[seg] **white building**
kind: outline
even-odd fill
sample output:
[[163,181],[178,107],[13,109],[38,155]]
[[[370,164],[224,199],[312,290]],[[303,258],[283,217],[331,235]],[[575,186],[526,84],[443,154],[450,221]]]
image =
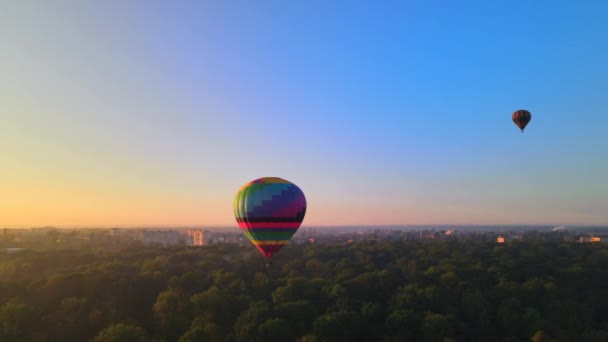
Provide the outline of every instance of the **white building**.
[[186,235],[190,238],[188,239],[187,240],[187,245],[196,246],[203,246],[208,244],[208,241],[205,240],[205,236],[209,237],[210,233],[209,231],[205,231],[198,229],[200,230],[188,230]]

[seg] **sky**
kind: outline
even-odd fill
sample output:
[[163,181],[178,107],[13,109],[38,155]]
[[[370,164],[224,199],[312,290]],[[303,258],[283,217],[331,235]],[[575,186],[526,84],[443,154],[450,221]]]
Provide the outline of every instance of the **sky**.
[[[440,224],[525,224],[608,225],[608,43],[608,1],[405,1],[24,1],[0,1],[0,226],[234,225],[233,197],[243,184],[266,175],[284,178],[300,186],[309,204],[303,225]],[[525,107],[534,116],[523,135],[511,120],[512,112]]]

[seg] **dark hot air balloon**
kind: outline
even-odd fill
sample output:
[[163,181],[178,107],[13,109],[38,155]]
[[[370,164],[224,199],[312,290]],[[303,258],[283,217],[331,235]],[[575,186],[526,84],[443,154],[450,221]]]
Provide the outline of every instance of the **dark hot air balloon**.
[[276,177],[264,177],[250,182],[241,187],[235,196],[234,205],[235,218],[244,234],[268,260],[287,243],[299,228],[304,218],[307,206],[304,194],[299,187],[289,181]]
[[515,124],[520,128],[522,133],[523,133],[525,128],[530,121],[531,119],[531,114],[530,112],[526,110],[521,109],[516,111],[512,114],[512,119]]

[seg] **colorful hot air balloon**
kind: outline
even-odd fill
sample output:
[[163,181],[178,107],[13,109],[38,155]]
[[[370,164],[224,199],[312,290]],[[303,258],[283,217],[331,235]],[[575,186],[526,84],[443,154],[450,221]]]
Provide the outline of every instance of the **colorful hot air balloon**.
[[299,228],[304,218],[307,206],[304,194],[299,187],[289,181],[275,177],[264,177],[245,184],[236,194],[234,202],[234,210],[236,219],[245,236],[255,245],[265,258],[269,259],[286,244]]
[[524,132],[524,129],[530,121],[531,119],[531,114],[530,112],[526,110],[521,109],[516,111],[512,114],[512,119],[515,124],[520,128],[522,133]]

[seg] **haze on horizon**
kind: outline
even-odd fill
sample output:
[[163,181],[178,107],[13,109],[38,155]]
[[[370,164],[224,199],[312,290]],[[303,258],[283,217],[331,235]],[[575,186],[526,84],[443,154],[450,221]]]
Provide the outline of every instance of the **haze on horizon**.
[[[158,1],[136,2],[11,1],[0,4],[0,187],[0,227],[16,225],[234,225],[232,198],[244,183],[263,176],[279,176],[297,184],[305,192],[309,208],[303,225],[436,224],[492,224],[608,225],[608,115],[608,88],[607,1],[523,1],[485,2],[404,1],[397,4],[371,2],[259,2],[183,1],[178,4]],[[533,119],[522,135],[511,121],[511,113],[521,107],[532,111]]]

